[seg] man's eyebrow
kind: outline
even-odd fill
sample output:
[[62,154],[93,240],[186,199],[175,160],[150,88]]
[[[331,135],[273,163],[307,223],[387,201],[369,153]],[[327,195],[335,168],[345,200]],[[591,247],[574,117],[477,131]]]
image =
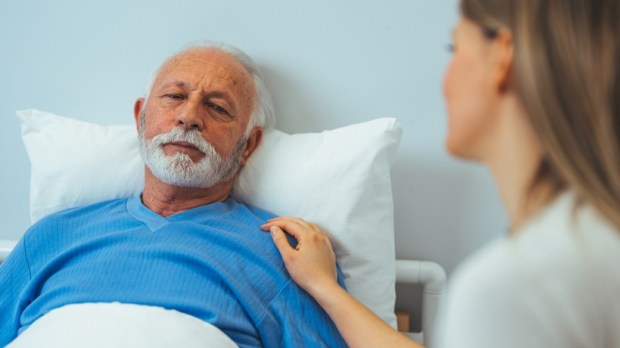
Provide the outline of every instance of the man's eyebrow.
[[[204,94],[205,97],[210,98],[218,98],[230,100],[231,98],[231,94],[224,91],[217,90],[213,90],[215,91],[209,91],[205,93]],[[173,86],[185,89],[188,85],[185,81],[179,80],[175,80],[163,84],[161,88],[164,89]]]

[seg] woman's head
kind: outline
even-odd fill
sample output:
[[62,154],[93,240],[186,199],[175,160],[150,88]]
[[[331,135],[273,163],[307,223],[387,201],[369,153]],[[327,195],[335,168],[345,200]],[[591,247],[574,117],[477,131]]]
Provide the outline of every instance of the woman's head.
[[497,34],[506,29],[510,34],[513,47],[513,55],[507,82],[521,103],[530,124],[542,147],[543,156],[531,186],[533,191],[543,183],[552,187],[555,195],[569,185],[579,196],[592,204],[609,219],[620,227],[620,140],[620,1],[613,0],[462,0],[460,6],[462,18],[478,27],[481,37],[487,40],[497,40]]

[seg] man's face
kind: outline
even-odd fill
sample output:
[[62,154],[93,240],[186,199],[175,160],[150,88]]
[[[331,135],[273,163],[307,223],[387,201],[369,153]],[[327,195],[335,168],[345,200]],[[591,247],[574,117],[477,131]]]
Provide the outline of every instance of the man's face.
[[[208,188],[233,178],[240,168],[241,157],[248,137],[242,137],[231,154],[226,158],[221,157],[209,142],[202,138],[199,132],[194,129],[187,129],[177,126],[171,132],[158,135],[148,140],[144,139],[143,126],[139,130],[140,149],[143,160],[155,177],[168,184],[181,187]],[[205,155],[196,162],[187,154],[183,152],[178,152],[172,155],[167,155],[164,151],[164,144],[179,143],[196,148]],[[140,118],[141,125],[144,126],[145,114],[141,113]]]
[[143,156],[148,167],[160,180],[177,186],[208,187],[221,181],[231,179],[239,167],[239,162],[244,161],[250,153],[244,153],[246,140],[245,133],[251,114],[255,96],[255,91],[251,75],[235,60],[225,53],[214,49],[196,49],[181,54],[173,58],[165,64],[156,78],[147,101],[139,104],[139,127]]

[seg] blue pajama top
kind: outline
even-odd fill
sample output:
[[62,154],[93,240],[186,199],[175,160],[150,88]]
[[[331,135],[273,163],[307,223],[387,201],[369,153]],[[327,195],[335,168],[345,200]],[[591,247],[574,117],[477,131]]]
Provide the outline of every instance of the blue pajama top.
[[312,298],[292,281],[269,234],[260,231],[260,226],[274,215],[257,208],[239,203],[232,199],[195,208],[167,217],[160,216],[143,205],[139,196],[126,199],[118,199],[56,213],[41,220],[32,226],[0,268],[0,347],[6,345],[36,320],[51,310],[69,304],[92,302],[117,302],[157,306],[186,313],[215,325],[242,347],[347,347],[331,320]]

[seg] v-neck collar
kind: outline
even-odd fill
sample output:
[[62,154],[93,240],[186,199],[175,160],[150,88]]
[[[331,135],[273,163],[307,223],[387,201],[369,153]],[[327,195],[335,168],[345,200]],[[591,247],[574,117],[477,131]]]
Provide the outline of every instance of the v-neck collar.
[[194,221],[201,218],[203,219],[208,216],[218,216],[231,210],[237,202],[233,199],[229,198],[221,202],[216,202],[209,204],[200,206],[171,215],[167,217],[162,216],[154,212],[144,205],[141,200],[141,196],[135,196],[128,199],[126,205],[128,213],[136,219],[144,223],[151,231],[155,231],[165,226],[175,222],[184,221]]

